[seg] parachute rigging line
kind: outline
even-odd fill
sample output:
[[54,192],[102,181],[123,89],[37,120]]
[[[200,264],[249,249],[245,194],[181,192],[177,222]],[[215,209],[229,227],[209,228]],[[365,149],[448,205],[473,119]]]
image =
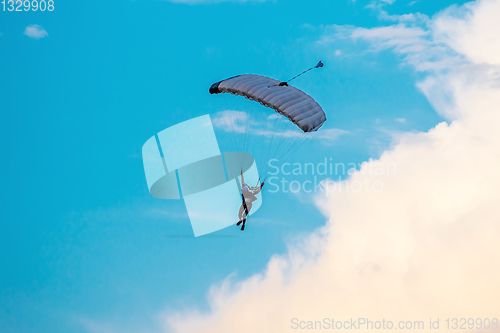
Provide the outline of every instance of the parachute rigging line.
[[[324,67],[324,65],[321,60],[320,62],[319,60],[318,64],[313,67],[310,68],[297,75],[286,81],[282,82],[281,82],[277,85],[273,85],[276,86],[284,86],[288,85],[289,82],[310,71],[314,69]],[[269,87],[271,87],[270,85]]]

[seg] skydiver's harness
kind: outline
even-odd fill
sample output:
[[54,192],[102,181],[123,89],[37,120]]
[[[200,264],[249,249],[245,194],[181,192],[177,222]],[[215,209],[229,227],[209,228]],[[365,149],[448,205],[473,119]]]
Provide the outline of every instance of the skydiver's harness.
[[[245,219],[248,216],[249,212],[246,201],[246,199],[243,193],[243,189],[241,195],[242,199],[242,203],[245,213]],[[253,194],[253,192],[250,192],[250,189],[254,189],[250,187],[248,188],[248,192]],[[255,200],[250,201],[252,202]],[[260,177],[259,180],[260,182]]]
[[[242,200],[242,204],[244,208],[245,214],[245,218],[248,217],[249,211],[247,206],[246,199],[243,193],[243,189],[241,194]],[[244,185],[243,182],[243,177],[242,180],[242,185]],[[249,186],[248,191],[250,191],[250,187]],[[249,185],[244,184],[247,186]],[[260,177],[259,180],[260,182]]]

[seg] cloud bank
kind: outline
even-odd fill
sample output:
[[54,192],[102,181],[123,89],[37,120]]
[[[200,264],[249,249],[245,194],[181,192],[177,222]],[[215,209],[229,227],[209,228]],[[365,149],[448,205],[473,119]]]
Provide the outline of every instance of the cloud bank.
[[[497,170],[500,163],[500,47],[499,30],[500,1],[483,0],[449,8],[431,18],[415,16],[415,20],[393,17],[394,25],[370,29],[350,27],[342,30],[349,38],[366,40],[375,50],[390,49],[401,56],[401,61],[428,75],[418,85],[435,109],[450,122],[442,122],[427,132],[401,134],[396,145],[377,160],[365,162],[359,171],[344,182],[366,181],[384,183],[383,191],[375,193],[361,192],[330,192],[315,201],[328,220],[326,226],[290,247],[287,256],[275,256],[269,262],[265,271],[242,281],[234,281],[230,278],[211,289],[209,295],[210,309],[207,313],[196,310],[162,315],[165,332],[297,332],[292,321],[322,321],[324,317],[339,320],[362,317],[372,320],[422,321],[429,332],[429,319],[440,319],[440,328],[432,331],[449,331],[444,320],[449,317],[478,318],[498,318],[500,306],[500,243],[498,239],[500,232],[500,175]],[[397,173],[382,175],[365,172],[374,163],[397,164]],[[356,332],[371,331],[360,327]],[[477,331],[487,331],[474,326]]]

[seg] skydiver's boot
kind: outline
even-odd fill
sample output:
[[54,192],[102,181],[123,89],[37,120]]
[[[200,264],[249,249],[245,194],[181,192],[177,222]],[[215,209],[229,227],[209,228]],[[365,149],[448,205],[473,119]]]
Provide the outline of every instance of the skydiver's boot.
[[244,231],[245,227],[246,219],[245,219],[241,222],[243,222],[241,229],[241,231]]
[[240,226],[242,222],[242,221],[241,220],[235,225]]

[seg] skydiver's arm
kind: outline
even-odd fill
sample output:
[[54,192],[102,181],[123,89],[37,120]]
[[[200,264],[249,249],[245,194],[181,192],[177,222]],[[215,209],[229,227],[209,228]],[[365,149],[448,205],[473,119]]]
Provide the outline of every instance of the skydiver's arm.
[[254,194],[255,195],[259,194],[261,192],[263,185],[264,187],[264,182],[262,182],[260,186],[260,188],[259,186]]
[[241,174],[241,182],[243,186],[244,183],[244,179],[243,172],[242,170],[240,176]]

